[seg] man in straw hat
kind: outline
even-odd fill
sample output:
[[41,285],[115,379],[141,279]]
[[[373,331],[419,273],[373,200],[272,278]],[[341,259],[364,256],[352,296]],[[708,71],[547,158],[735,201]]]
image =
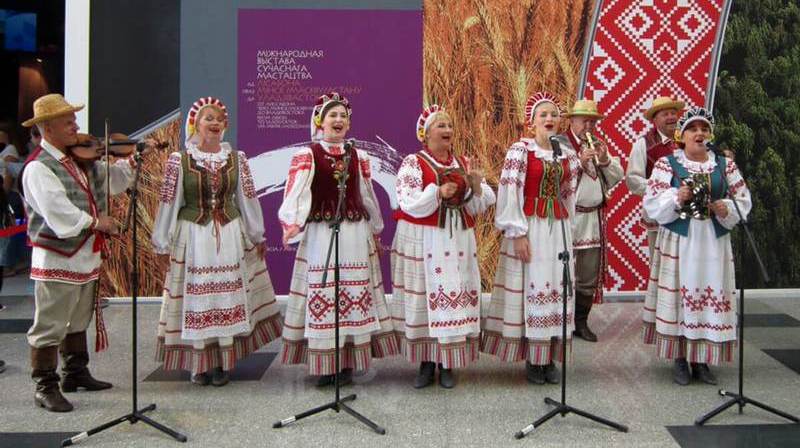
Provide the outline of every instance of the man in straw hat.
[[[111,388],[112,384],[94,379],[87,368],[89,360],[86,332],[94,310],[98,332],[96,349],[101,350],[108,344],[99,308],[95,306],[97,282],[100,270],[103,235],[117,232],[117,225],[106,213],[105,162],[95,162],[80,167],[68,154],[68,149],[78,141],[78,128],[75,112],[82,110],[84,105],[70,105],[61,94],[48,94],[33,102],[34,116],[22,124],[27,127],[36,126],[43,137],[40,144],[29,157],[22,174],[22,183],[28,219],[28,235],[32,245],[31,277],[35,282],[35,320],[27,335],[31,351],[32,377],[36,385],[35,404],[54,412],[69,412],[73,408],[60,391],[73,392],[80,388],[92,391]],[[110,189],[113,194],[124,191],[133,178],[129,160],[121,160],[110,167],[111,178]],[[57,372],[58,351],[63,359],[61,384]]]
[[[671,155],[678,148],[673,139],[679,115],[686,104],[673,98],[664,96],[655,98],[649,108],[644,113],[645,117],[653,123],[654,127],[634,143],[628,163],[625,181],[631,193],[640,196],[644,196],[648,179],[655,163],[661,157]],[[642,217],[641,225],[646,229],[649,259],[652,260],[655,241],[658,230],[658,224],[647,216],[643,208],[641,211]]]
[[604,282],[606,267],[606,218],[604,210],[608,199],[608,191],[622,179],[624,173],[618,158],[609,156],[606,144],[595,137],[595,129],[598,121],[605,117],[598,112],[597,104],[593,101],[585,99],[576,101],[570,111],[565,114],[571,124],[565,134],[580,158],[582,170],[578,177],[576,212],[572,228],[575,265],[575,329],[573,334],[587,341],[596,342],[598,337],[588,327],[588,318],[593,303],[602,303]]

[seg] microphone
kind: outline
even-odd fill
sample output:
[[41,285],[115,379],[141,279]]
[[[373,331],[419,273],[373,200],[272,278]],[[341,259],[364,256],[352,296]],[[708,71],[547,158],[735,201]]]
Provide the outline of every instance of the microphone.
[[711,141],[707,141],[705,144],[707,150],[712,152],[718,155],[723,155],[722,150],[719,143]]
[[558,158],[562,155],[562,151],[561,149],[560,142],[557,136],[550,136],[549,140],[551,144],[554,158]]
[[344,152],[349,152],[355,145],[356,140],[354,138],[350,138],[346,140],[344,146]]

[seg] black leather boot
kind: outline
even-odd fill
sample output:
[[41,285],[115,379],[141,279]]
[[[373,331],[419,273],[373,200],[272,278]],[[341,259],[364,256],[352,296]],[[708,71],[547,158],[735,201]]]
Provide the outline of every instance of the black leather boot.
[[691,379],[691,375],[689,370],[689,366],[685,358],[676,358],[675,361],[673,376],[674,381],[678,384],[684,386],[689,384]]
[[541,385],[546,383],[546,379],[544,371],[543,366],[538,365],[534,365],[526,361],[526,378],[530,383],[535,384]]
[[455,385],[455,379],[451,368],[443,368],[443,364],[438,364],[439,370],[439,382],[440,386],[447,389],[452,389]]
[[426,387],[432,384],[434,381],[435,370],[436,366],[434,362],[423,362],[420,364],[420,368],[414,382],[414,388],[419,389]]
[[32,371],[31,376],[36,385],[34,400],[35,404],[52,412],[69,412],[73,410],[73,406],[62,394],[59,388],[59,378],[56,372],[58,358],[58,346],[51,346],[40,348],[31,347],[31,359]]
[[87,348],[86,337],[86,331],[83,332],[68,334],[65,338],[60,347],[60,352],[63,360],[61,386],[62,391],[66,393],[77,391],[79,387],[89,391],[97,391],[111,388],[113,384],[95,379],[90,373],[88,369],[89,356]]
[[717,384],[717,380],[714,374],[710,370],[707,364],[703,363],[691,363],[692,373],[692,378],[697,379],[706,384],[715,385]]

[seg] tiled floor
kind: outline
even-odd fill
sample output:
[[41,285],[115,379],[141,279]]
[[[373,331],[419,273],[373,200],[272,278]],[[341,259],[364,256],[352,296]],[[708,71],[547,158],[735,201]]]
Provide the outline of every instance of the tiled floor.
[[[188,435],[191,446],[352,447],[422,447],[569,446],[592,447],[619,446],[652,447],[703,446],[800,446],[800,425],[782,425],[783,419],[748,406],[740,416],[734,408],[714,418],[707,428],[692,427],[693,420],[723,402],[715,387],[693,384],[683,388],[672,383],[670,365],[654,359],[652,348],[640,344],[640,303],[607,303],[594,310],[590,323],[601,339],[597,344],[576,341],[568,376],[567,403],[631,427],[627,435],[574,415],[550,420],[522,441],[514,440],[513,434],[548,411],[543,397],[559,398],[560,386],[530,386],[525,380],[522,364],[508,365],[484,355],[476,365],[457,373],[458,385],[452,391],[434,387],[418,391],[410,387],[417,367],[397,358],[374,362],[373,368],[342,391],[359,394],[352,406],[387,429],[386,436],[376,435],[350,416],[329,411],[278,430],[271,427],[275,421],[330,401],[333,391],[316,389],[302,367],[287,367],[274,358],[280,347],[277,341],[243,363],[228,386],[222,388],[193,386],[183,375],[162,372],[153,359],[158,305],[139,305],[139,407],[155,402],[158,407],[149,416]],[[131,357],[130,306],[112,304],[104,314],[111,338],[111,350],[93,356],[92,369],[98,378],[112,381],[116,387],[104,392],[68,394],[76,409],[68,414],[51,414],[33,406],[28,351],[24,333],[2,331],[6,324],[0,321],[0,356],[9,366],[0,376],[0,447],[48,446],[64,434],[43,441],[15,433],[51,432],[72,433],[83,431],[131,411],[130,361]],[[755,326],[746,325],[745,366],[746,395],[788,412],[800,416],[800,375],[785,365],[775,353],[800,350],[800,328],[791,323],[800,319],[800,301],[788,299],[750,301]],[[148,426],[124,424],[86,439],[80,446],[141,447],[182,446]],[[21,281],[0,300],[7,308],[0,312],[0,320],[31,319],[33,306],[25,281]],[[722,387],[735,390],[737,382],[736,364],[716,369]]]

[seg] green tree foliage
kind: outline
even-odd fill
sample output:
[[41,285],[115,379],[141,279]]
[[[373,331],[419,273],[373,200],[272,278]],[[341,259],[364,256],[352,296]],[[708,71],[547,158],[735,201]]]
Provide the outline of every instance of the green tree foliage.
[[[754,207],[749,218],[754,237],[772,279],[770,287],[800,287],[800,129],[800,7],[796,0],[736,0],[733,4],[724,42],[714,108],[717,123],[716,138],[736,151],[736,161],[753,195]],[[733,237],[740,273],[738,277],[745,287],[764,287],[756,262],[749,248],[742,248],[741,232],[737,230]]]

